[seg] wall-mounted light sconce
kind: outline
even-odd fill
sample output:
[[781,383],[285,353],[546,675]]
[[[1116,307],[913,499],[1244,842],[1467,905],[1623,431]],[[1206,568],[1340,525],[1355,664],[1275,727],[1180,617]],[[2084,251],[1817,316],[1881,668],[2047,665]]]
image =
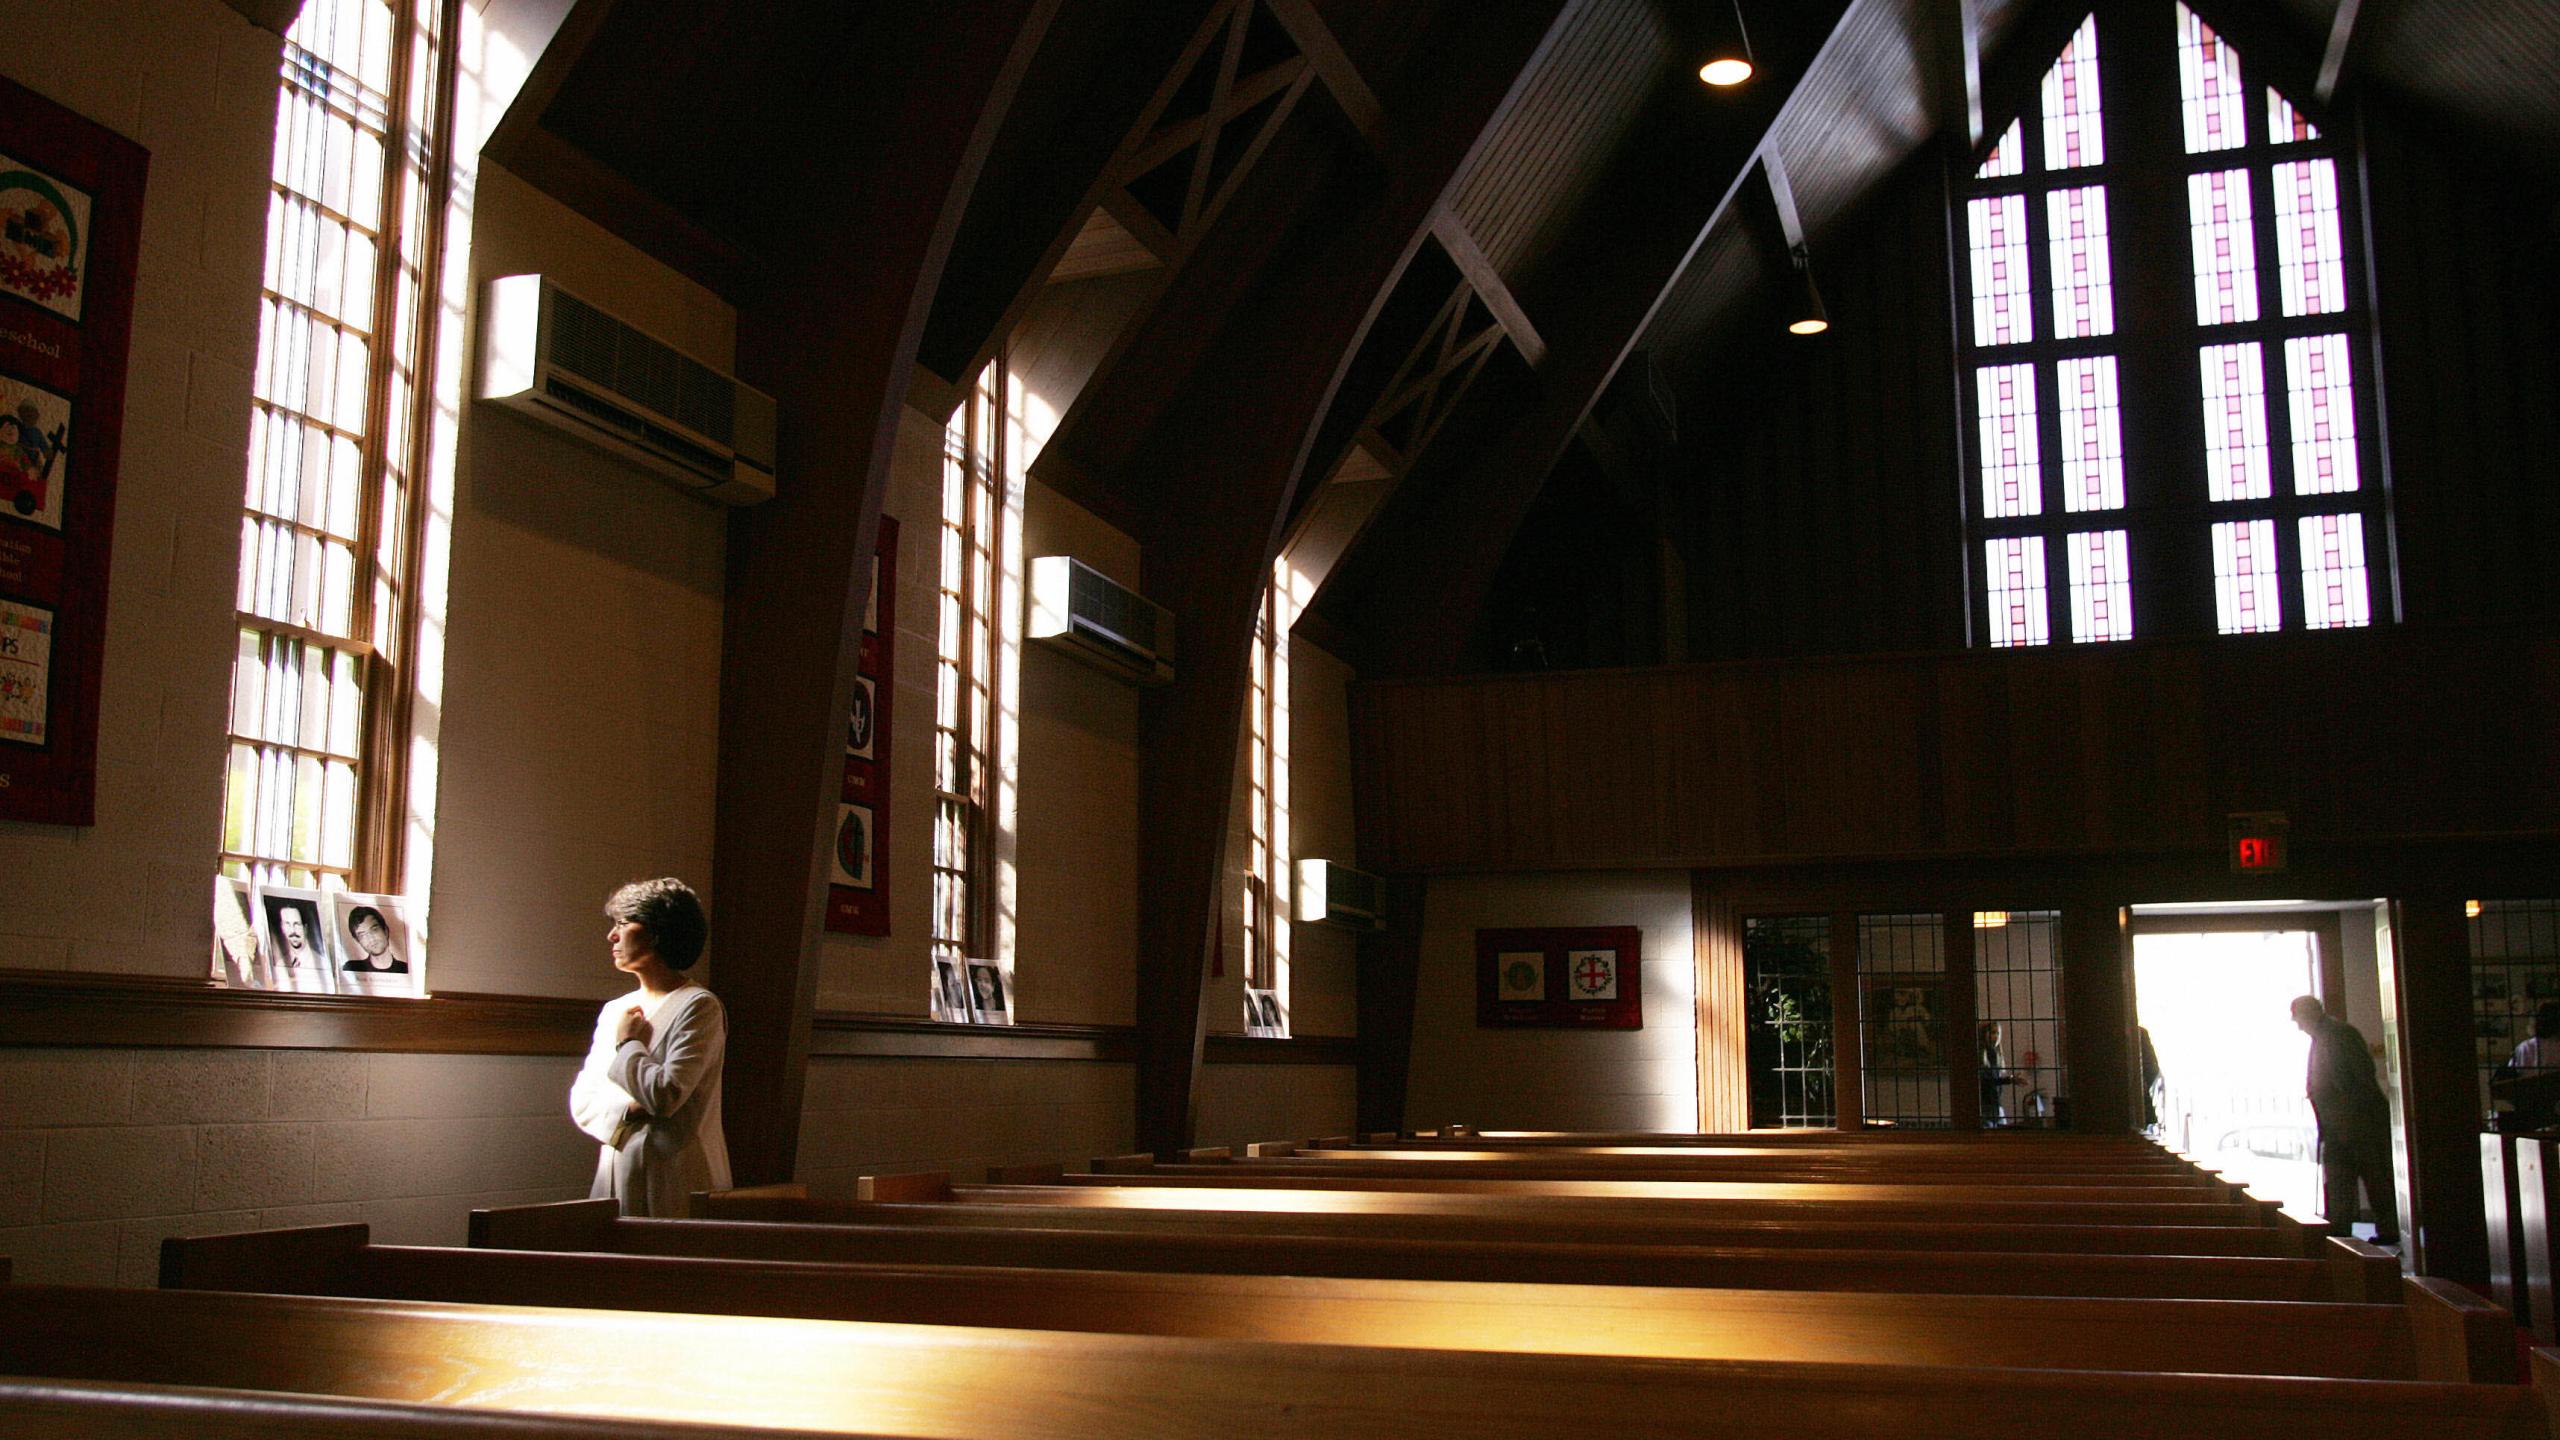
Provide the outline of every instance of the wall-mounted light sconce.
[[1718,25],[1720,32],[1711,44],[1698,72],[1701,81],[1713,87],[1728,88],[1750,80],[1756,68],[1740,8],[1740,0],[1731,0],[1731,26]]
[[1827,312],[1810,271],[1809,255],[1805,246],[1797,245],[1790,252],[1795,275],[1794,294],[1789,304],[1788,331],[1794,335],[1807,336],[1824,333],[1829,327]]

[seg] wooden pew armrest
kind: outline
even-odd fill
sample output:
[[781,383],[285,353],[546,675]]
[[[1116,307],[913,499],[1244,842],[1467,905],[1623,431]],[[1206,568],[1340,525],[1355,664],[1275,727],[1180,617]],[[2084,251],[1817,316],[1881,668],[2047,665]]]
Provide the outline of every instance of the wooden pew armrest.
[[348,1293],[359,1258],[370,1242],[369,1226],[361,1222],[204,1236],[163,1238],[158,1282],[161,1289],[193,1289],[326,1295]]
[[2400,1257],[2363,1242],[2332,1236],[2327,1239],[2321,1251],[2331,1271],[2332,1299],[2347,1303],[2395,1304],[2403,1301]]
[[467,1245],[476,1248],[550,1250],[591,1250],[608,1248],[603,1242],[621,1216],[619,1201],[609,1198],[475,1209],[470,1213]]
[[859,1176],[856,1181],[856,1200],[870,1202],[947,1202],[952,1198],[951,1177],[947,1170],[899,1174]]
[[2515,1327],[2507,1311],[2453,1282],[2433,1277],[2410,1277],[2403,1280],[2418,1379],[2505,1384],[2517,1383]]

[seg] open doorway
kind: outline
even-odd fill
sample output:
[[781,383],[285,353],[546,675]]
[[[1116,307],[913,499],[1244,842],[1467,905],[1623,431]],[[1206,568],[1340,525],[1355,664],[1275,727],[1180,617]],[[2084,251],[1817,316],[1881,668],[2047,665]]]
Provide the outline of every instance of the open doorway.
[[2287,917],[2268,916],[2263,928],[2174,930],[2168,917],[2140,929],[2133,938],[2138,1017],[2156,1051],[2161,1084],[2157,1106],[2164,1143],[2301,1219],[2318,1219],[2322,1202],[2314,1116],[2303,1091],[2310,1043],[2286,1013],[2289,1001],[2303,994],[2323,994],[2320,948],[2313,929],[2284,927]]

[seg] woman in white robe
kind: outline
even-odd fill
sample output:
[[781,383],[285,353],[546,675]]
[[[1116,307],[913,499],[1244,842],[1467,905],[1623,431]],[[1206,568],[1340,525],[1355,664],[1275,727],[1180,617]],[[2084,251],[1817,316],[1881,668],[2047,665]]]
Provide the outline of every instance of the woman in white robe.
[[624,885],[606,904],[613,966],[638,980],[639,989],[607,1003],[600,1013],[588,1055],[569,1092],[571,1118],[601,1146],[591,1197],[614,1197],[628,1216],[682,1217],[693,1191],[728,1188],[731,1177],[721,1118],[721,1074],[726,1042],[725,1013],[716,997],[684,973],[701,957],[708,929],[698,897],[678,879],[660,879]]

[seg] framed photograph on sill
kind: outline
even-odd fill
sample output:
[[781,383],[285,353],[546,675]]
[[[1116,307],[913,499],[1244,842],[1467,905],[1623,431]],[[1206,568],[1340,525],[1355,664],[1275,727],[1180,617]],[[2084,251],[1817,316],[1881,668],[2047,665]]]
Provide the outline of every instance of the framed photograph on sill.
[[972,1020],[968,982],[958,960],[937,957],[933,962],[933,984],[931,1000],[931,1019],[952,1023],[968,1023]]
[[972,1019],[979,1024],[1008,1025],[1013,1024],[1009,1003],[1011,998],[1002,965],[992,960],[971,959],[966,962]]

